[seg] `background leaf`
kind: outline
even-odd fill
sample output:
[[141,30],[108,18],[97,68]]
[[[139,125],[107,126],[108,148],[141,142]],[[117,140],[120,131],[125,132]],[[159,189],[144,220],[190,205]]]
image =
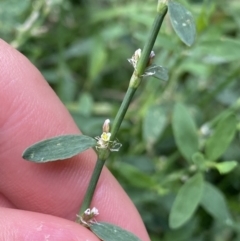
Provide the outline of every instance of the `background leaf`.
[[162,133],[167,123],[167,116],[166,111],[164,107],[160,105],[155,105],[153,106],[152,106],[148,109],[143,122],[143,136],[146,143],[152,144],[156,142],[156,141]]
[[179,3],[170,0],[168,3],[168,8],[172,25],[175,31],[179,37],[186,45],[191,46],[193,43],[195,39],[196,32],[194,20],[192,14],[183,6]]
[[213,185],[207,182],[205,182],[204,185],[204,190],[202,195],[201,204],[206,211],[214,218],[218,219],[218,221],[222,222],[226,222],[225,223],[232,219],[228,209],[227,204],[225,198],[221,192]]
[[169,78],[168,69],[158,65],[153,64],[145,70],[147,71],[145,72],[150,73],[155,73],[152,76],[158,79],[167,81]]
[[170,213],[169,222],[170,227],[174,229],[180,227],[186,223],[192,216],[198,205],[200,201],[202,196],[203,186],[203,177],[201,173],[197,173],[186,182],[180,189],[175,200]]
[[60,136],[49,139],[44,140],[37,143],[31,146],[24,151],[23,155],[22,155],[24,159],[35,162],[42,163],[46,162],[66,159],[78,154],[96,145],[96,140],[90,137],[82,135],[63,135],[65,136]]
[[174,108],[173,114],[173,118],[172,122],[174,135],[176,143],[179,149],[182,154],[187,160],[191,161],[192,155],[198,151],[198,141],[197,130],[194,122],[192,118],[189,114],[186,108],[183,104],[177,103]]
[[227,162],[215,163],[214,165],[217,170],[222,174],[225,174],[230,172],[235,168],[237,167],[238,163],[235,161],[225,161]]
[[206,155],[207,158],[211,161],[213,161],[219,158],[226,150],[233,139],[234,136],[236,131],[236,126],[237,122],[236,121],[236,117],[233,115],[228,115],[228,116],[222,119],[218,124],[211,137],[207,140],[205,149]]
[[98,222],[93,224],[90,226],[91,231],[97,235],[101,240],[106,241],[141,241],[138,237],[131,233],[117,226],[107,223],[102,222]]

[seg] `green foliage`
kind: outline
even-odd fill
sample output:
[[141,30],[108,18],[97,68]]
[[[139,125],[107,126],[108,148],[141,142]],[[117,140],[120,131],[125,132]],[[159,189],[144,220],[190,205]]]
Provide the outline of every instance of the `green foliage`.
[[177,103],[174,108],[173,113],[173,118],[172,122],[174,135],[176,142],[177,145],[180,151],[185,158],[190,161],[192,157],[193,154],[198,151],[198,142],[197,129],[194,122],[192,118],[189,114],[185,106],[179,103]]
[[217,126],[212,136],[207,140],[206,145],[206,156],[209,160],[214,161],[218,159],[225,151],[228,147],[229,145],[232,141],[235,135],[237,121],[235,117],[236,116],[230,115],[220,121]]
[[78,154],[88,149],[97,145],[97,141],[94,139],[88,136],[80,135],[62,135],[64,136],[60,136],[45,140],[36,143],[25,150],[23,154],[23,158],[30,161],[41,163],[52,161],[63,160],[69,158]]
[[149,108],[146,113],[146,115],[143,121],[143,136],[146,143],[151,145],[152,144],[156,142],[156,141],[163,132],[165,127],[166,127],[167,121],[166,111],[164,107],[165,106],[149,106]]
[[106,241],[127,241],[125,240],[132,241],[139,241],[141,240],[131,233],[117,226],[107,223],[101,222],[97,222],[99,223],[95,223],[91,224],[90,228],[101,240]]
[[198,206],[202,196],[203,186],[203,177],[201,173],[197,173],[192,177],[183,185],[179,191],[175,201],[174,202],[170,214],[169,224],[171,228],[178,228],[186,223],[191,217]]
[[211,184],[207,182],[205,182],[204,185],[204,189],[201,201],[201,204],[206,211],[214,218],[218,220],[220,222],[228,224],[232,223],[232,218],[227,206],[225,199],[222,193],[215,187]]
[[[233,241],[240,239],[240,233],[238,227],[240,222],[238,194],[240,190],[240,168],[236,165],[240,159],[239,142],[240,85],[239,80],[240,70],[239,66],[240,56],[239,40],[240,6],[238,1],[194,1],[181,0],[177,1],[192,14],[197,27],[195,42],[190,48],[184,45],[176,35],[168,19],[169,14],[165,19],[154,50],[156,56],[153,63],[166,67],[169,72],[169,81],[162,82],[152,78],[145,79],[137,92],[117,137],[123,146],[117,155],[113,155],[107,164],[134,201],[143,218],[152,240],[168,241],[173,240],[210,240]],[[2,38],[15,46],[37,66],[72,114],[76,122],[86,135],[94,137],[101,134],[103,121],[108,118],[113,119],[126,91],[133,70],[127,61],[137,49],[143,47],[156,10],[156,0],[140,0],[128,1],[124,0],[76,1],[51,0],[47,6],[43,0],[33,5],[31,1],[1,1],[0,29]],[[168,219],[175,197],[184,184],[181,182],[196,172],[200,170],[205,177],[203,194],[200,207],[196,209],[188,223],[176,230],[169,229]],[[227,216],[231,219],[232,225],[224,223],[219,226],[219,219]],[[149,185],[137,184],[140,177],[145,179]],[[153,109],[158,111],[156,121],[151,113]],[[134,174],[127,179],[125,173]],[[134,166],[131,170],[128,165]],[[33,18],[32,22],[26,21]]]
[[196,31],[195,26],[194,19],[191,13],[182,5],[174,1],[170,0],[169,0],[168,5],[169,12],[172,25],[176,33],[180,38],[186,45],[190,46],[194,43]]

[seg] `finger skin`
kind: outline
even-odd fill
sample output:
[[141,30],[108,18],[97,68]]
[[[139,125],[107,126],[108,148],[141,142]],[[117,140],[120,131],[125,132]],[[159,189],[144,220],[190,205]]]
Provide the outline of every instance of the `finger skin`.
[[[0,192],[11,205],[19,209],[49,214],[65,218],[70,220],[74,220],[78,211],[88,184],[96,159],[96,155],[93,150],[89,150],[75,157],[68,160],[42,164],[37,164],[25,161],[21,157],[23,151],[30,145],[43,139],[65,134],[78,134],[79,130],[66,109],[44,79],[38,70],[21,54],[3,41],[0,41],[0,104],[0,158],[1,162],[0,175]],[[148,241],[149,239],[144,226],[136,209],[121,187],[108,170],[104,168],[93,199],[92,206],[98,207],[100,214],[98,219],[116,224],[134,233],[144,241]]]
[[3,241],[87,241],[100,241],[97,237],[87,229],[80,225],[68,220],[44,214],[35,213],[27,211],[19,210],[14,210],[6,208],[0,208],[1,216],[5,218],[0,220],[0,240]]

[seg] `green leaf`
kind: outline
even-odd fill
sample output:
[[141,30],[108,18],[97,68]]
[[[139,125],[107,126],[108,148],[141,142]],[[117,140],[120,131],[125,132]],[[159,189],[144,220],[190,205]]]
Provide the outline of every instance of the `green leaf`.
[[91,224],[90,228],[92,232],[102,240],[105,241],[141,241],[140,239],[133,234],[119,227],[108,223],[102,222],[99,222]]
[[168,4],[168,10],[170,15],[170,19],[174,30],[179,37],[186,45],[191,46],[193,43],[195,39],[196,31],[194,20],[192,14],[185,7],[178,3],[173,1],[169,1]]
[[64,136],[59,136],[49,139],[44,140],[36,143],[25,150],[22,156],[24,159],[35,162],[42,163],[53,161],[66,159],[78,154],[88,149],[89,148],[96,146],[96,140],[88,136],[80,135],[62,135]]
[[90,56],[89,67],[89,77],[92,81],[93,80],[98,77],[103,70],[106,66],[107,56],[107,52],[105,49],[105,44],[102,39],[96,39],[96,40],[93,44]]
[[227,222],[227,223],[232,220],[231,215],[229,212],[227,204],[224,196],[220,191],[220,190],[211,184],[207,182],[205,182],[204,185],[204,189],[201,201],[201,206],[214,218],[220,221],[221,222]]
[[[221,64],[239,60],[239,52],[235,50],[240,48],[240,43],[237,39],[231,38],[225,38],[227,37],[221,38],[217,37],[213,35],[209,38],[207,38],[201,41],[201,44],[196,45],[194,48],[192,48],[189,54],[192,56],[191,61],[196,62],[196,63],[200,60],[201,60],[201,64],[205,63],[205,66],[207,66],[206,64]],[[195,61],[192,61],[194,57]]]
[[238,165],[237,161],[224,161],[226,162],[216,163],[214,164],[215,168],[219,171],[220,174],[225,174],[230,172]]
[[181,187],[173,204],[172,208],[170,212],[169,224],[171,228],[176,229],[174,228],[178,228],[183,225],[191,218],[199,203],[201,199],[204,185],[202,173],[197,173],[192,177]]
[[134,166],[123,162],[121,162],[121,165],[115,167],[118,169],[118,173],[130,184],[136,187],[150,189],[159,185],[157,181],[150,175],[145,173]]
[[225,151],[226,150],[233,139],[236,131],[236,127],[237,121],[235,116],[233,115],[228,115],[228,116],[222,119],[218,124],[212,136],[207,140],[205,148],[206,156],[209,160],[213,161],[219,158]]
[[199,152],[197,152],[192,155],[192,160],[195,165],[196,165],[199,170],[204,170],[205,172],[206,168],[206,162],[205,158],[203,154]]
[[189,114],[186,108],[183,104],[177,103],[174,108],[173,115],[173,131],[176,143],[180,151],[185,158],[189,161],[191,161],[192,155],[198,151],[198,142],[197,129],[194,122],[192,118]]
[[80,97],[78,101],[78,107],[79,113],[86,117],[89,117],[91,114],[93,107],[94,102],[92,96],[88,93],[87,92],[83,92],[80,96]]
[[159,137],[163,132],[166,126],[167,122],[166,111],[162,106],[157,105],[159,106],[154,105],[156,106],[151,106],[147,111],[145,117],[143,121],[143,137],[146,142],[147,143],[152,144],[156,142]]
[[146,69],[146,74],[152,75],[154,77],[158,79],[167,81],[169,78],[168,69],[158,65],[152,64],[151,66]]

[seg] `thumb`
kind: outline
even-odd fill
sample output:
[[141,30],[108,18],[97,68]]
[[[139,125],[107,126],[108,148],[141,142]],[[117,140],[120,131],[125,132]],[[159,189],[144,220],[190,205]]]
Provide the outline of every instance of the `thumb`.
[[16,210],[7,208],[0,208],[1,217],[0,220],[0,240],[23,241],[67,241],[65,240],[72,241],[86,240],[93,241],[99,241],[99,239],[91,232],[89,230],[78,224],[64,219],[49,215],[20,210]]

